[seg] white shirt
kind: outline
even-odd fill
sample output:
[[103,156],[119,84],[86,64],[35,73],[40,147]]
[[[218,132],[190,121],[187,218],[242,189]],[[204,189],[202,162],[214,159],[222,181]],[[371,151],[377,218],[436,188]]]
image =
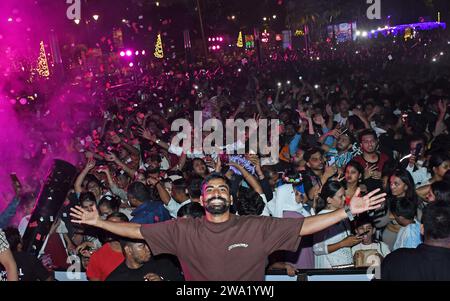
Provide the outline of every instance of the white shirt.
[[170,215],[174,218],[177,218],[177,214],[179,209],[184,205],[192,202],[191,201],[190,199],[189,199],[181,203],[176,202],[173,198],[171,198],[168,204],[163,206],[169,211]]
[[372,244],[366,245],[362,243],[359,244],[352,247],[352,255],[353,257],[355,253],[360,250],[375,250],[381,255],[384,257],[386,257],[390,252],[388,245],[381,241],[379,242],[373,242]]
[[[347,220],[345,220],[322,231],[314,234],[314,241],[313,250],[315,257],[315,269],[329,269],[335,267],[346,265],[353,265],[353,258],[351,248],[348,247],[342,248],[330,254],[328,252],[328,246],[337,243],[350,236],[350,226]],[[324,214],[334,211],[325,209],[317,214]]]
[[408,164],[407,168],[406,169],[411,175],[413,179],[416,186],[419,187],[428,184],[428,182],[431,178],[431,175],[426,168],[422,166],[421,161],[417,161],[418,169],[414,171],[414,166],[412,167]]
[[[347,122],[348,118],[349,117],[341,117],[343,116],[339,113],[337,114],[335,114],[333,121],[334,121],[342,125],[343,125]],[[353,112],[349,111],[349,115],[347,116],[353,116]]]

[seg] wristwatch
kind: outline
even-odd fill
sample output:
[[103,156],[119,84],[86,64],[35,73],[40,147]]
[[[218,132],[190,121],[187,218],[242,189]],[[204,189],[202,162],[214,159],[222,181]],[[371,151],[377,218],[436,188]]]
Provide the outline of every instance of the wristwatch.
[[349,205],[345,205],[344,207],[345,213],[346,213],[349,220],[352,221],[354,220],[354,215],[352,213]]

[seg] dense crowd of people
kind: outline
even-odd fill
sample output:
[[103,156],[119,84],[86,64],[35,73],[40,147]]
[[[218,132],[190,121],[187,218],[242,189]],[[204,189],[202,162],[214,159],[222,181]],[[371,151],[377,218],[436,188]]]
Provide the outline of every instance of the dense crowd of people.
[[[225,280],[261,280],[265,270],[284,269],[292,277],[299,270],[381,266],[381,279],[450,280],[450,216],[449,61],[448,33],[444,31],[418,32],[414,39],[383,37],[362,42],[319,43],[307,54],[299,50],[275,50],[268,52],[260,60],[255,52],[225,53],[205,63],[188,64],[179,58],[141,66],[140,72],[118,68],[113,76],[96,81],[91,77],[75,77],[74,82],[98,96],[89,120],[77,128],[62,129],[71,133],[70,143],[59,145],[59,151],[70,152],[78,159],[80,170],[65,203],[72,211],[72,216],[56,220],[50,231],[49,238],[38,259],[22,250],[22,238],[34,204],[33,187],[14,186],[16,195],[0,216],[0,262],[5,268],[4,278],[26,280],[54,280],[53,270],[68,268],[67,256],[78,256],[83,270],[90,281]],[[207,154],[194,150],[186,152],[172,143],[171,123],[180,117],[192,121],[194,111],[202,111],[204,119],[276,119],[280,121],[279,160],[246,149],[246,155]],[[247,147],[250,134],[234,144]],[[25,213],[13,220],[19,203]],[[204,137],[211,133],[203,130]]]

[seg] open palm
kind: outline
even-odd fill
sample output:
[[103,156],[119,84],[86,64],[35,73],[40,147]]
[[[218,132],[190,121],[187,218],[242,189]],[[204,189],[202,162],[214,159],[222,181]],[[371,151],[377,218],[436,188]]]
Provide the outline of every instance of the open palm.
[[91,225],[93,226],[98,225],[97,224],[100,219],[100,217],[97,210],[94,205],[93,210],[94,211],[88,211],[79,206],[75,206],[74,208],[71,208],[71,212],[70,214],[73,219],[71,220],[73,223]]
[[377,194],[381,189],[377,189],[372,191],[366,195],[360,198],[360,188],[358,188],[355,193],[350,202],[350,209],[352,214],[354,215],[363,213],[367,211],[379,209],[385,200],[386,193]]

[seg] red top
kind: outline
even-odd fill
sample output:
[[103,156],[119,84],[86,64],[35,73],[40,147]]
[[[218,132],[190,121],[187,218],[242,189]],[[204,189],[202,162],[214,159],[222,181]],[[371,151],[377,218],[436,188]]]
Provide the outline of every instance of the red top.
[[365,160],[363,156],[361,155],[354,157],[353,160],[359,163],[364,168],[366,168],[368,166],[376,165],[379,172],[382,172],[384,165],[389,159],[389,158],[386,154],[382,153],[379,153],[378,155],[379,157],[377,162],[373,163],[371,163]]
[[89,279],[98,279],[103,282],[108,277],[110,273],[116,269],[124,260],[124,256],[122,252],[117,252],[112,249],[108,242],[99,249],[93,253],[88,264],[86,274]]

